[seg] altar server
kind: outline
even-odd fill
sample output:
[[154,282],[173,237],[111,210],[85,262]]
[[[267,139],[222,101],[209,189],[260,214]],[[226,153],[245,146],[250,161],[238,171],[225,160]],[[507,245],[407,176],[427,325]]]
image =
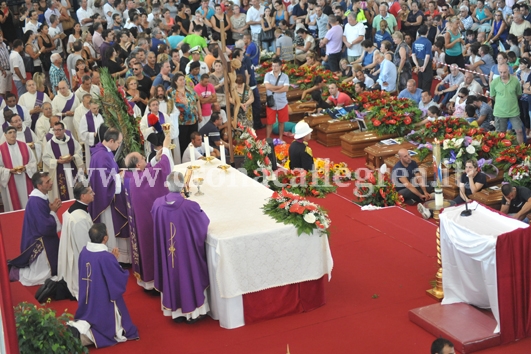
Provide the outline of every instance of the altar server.
[[84,170],[81,147],[75,139],[65,133],[65,125],[61,122],[56,122],[53,128],[54,135],[45,145],[43,151],[43,171],[49,172],[54,184],[50,195],[51,199],[59,198],[63,201],[67,200],[74,199],[72,183],[79,170]]
[[33,190],[30,177],[37,171],[37,165],[35,157],[31,150],[26,143],[17,140],[17,132],[16,128],[12,126],[8,126],[5,130],[4,136],[6,141],[0,145],[0,188],[4,211],[10,211],[24,209],[28,200],[28,196]]
[[184,322],[193,323],[206,315],[209,309],[206,293],[209,282],[205,244],[209,222],[209,219],[197,203],[183,198],[180,193],[184,183],[184,176],[178,172],[171,172],[166,181],[170,193],[155,200],[151,213],[153,217],[155,245],[155,288],[161,292],[161,300],[164,316],[170,316],[177,322]]
[[117,247],[120,251],[119,261],[123,263],[131,263],[131,256],[127,215],[127,210],[125,194],[122,190],[122,179],[119,173],[119,168],[114,158],[113,152],[117,150],[123,141],[123,136],[116,128],[109,128],[105,133],[103,141],[97,144],[92,151],[92,157],[89,172],[89,180],[95,193],[95,201],[89,205],[89,212],[94,222],[103,222],[107,227],[109,231],[109,240],[107,244],[111,250]]
[[74,196],[76,200],[72,205],[62,216],[63,226],[59,245],[58,264],[58,275],[59,279],[64,279],[71,294],[77,299],[79,294],[78,267],[79,254],[90,240],[89,235],[89,230],[93,224],[92,219],[88,211],[88,206],[94,199],[94,193],[89,184],[86,185],[82,182],[77,182],[73,189]]
[[66,82],[61,80],[58,85],[58,91],[52,102],[53,114],[60,116],[65,124],[67,129],[71,131],[74,131],[73,118],[75,110],[79,105],[80,103],[79,101],[73,92],[71,92]]
[[126,156],[125,163],[128,170],[124,175],[124,184],[127,201],[132,257],[132,267],[138,284],[146,290],[154,290],[154,255],[153,222],[150,212],[155,200],[167,194],[165,183],[166,177],[170,174],[172,165],[170,161],[171,157],[168,147],[170,143],[170,135],[167,134],[162,148],[155,158],[157,161],[155,166],[146,163],[146,159],[136,151]]
[[57,274],[57,263],[59,240],[57,233],[61,230],[61,225],[56,213],[61,205],[61,201],[57,199],[50,203],[47,192],[51,191],[53,183],[47,172],[37,172],[32,177],[32,184],[35,189],[30,193],[24,216],[21,244],[21,252],[23,253],[13,260],[8,261],[9,269],[9,275],[11,281],[19,280],[24,286],[30,286],[42,284],[49,278]]
[[18,104],[26,108],[31,116],[31,129],[35,131],[35,127],[36,123],[42,112],[42,106],[44,102],[52,103],[49,96],[43,92],[37,91],[36,83],[32,80],[28,80],[26,83],[27,92],[20,96]]
[[81,252],[79,258],[79,297],[78,308],[74,317],[74,321],[69,321],[69,325],[78,329],[83,345],[89,345],[93,344],[98,348],[108,347],[118,343],[139,338],[137,327],[133,324],[123,297],[129,276],[129,272],[122,269],[117,260],[118,250],[114,248],[112,254],[108,250],[107,244],[109,240],[105,224],[98,223],[93,225],[89,231],[90,241]]

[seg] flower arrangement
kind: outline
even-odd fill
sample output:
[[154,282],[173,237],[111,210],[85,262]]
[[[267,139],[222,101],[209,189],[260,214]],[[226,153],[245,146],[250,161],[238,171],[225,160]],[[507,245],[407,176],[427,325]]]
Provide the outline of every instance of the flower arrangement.
[[464,138],[455,138],[443,140],[442,149],[442,155],[443,163],[449,168],[463,168],[466,161],[470,159],[477,159],[479,150],[481,149],[482,140],[476,140],[469,136],[465,136]]
[[315,169],[319,177],[324,178],[327,174],[330,178],[330,179],[337,183],[339,181],[347,181],[351,179],[351,172],[347,164],[343,162],[335,163],[327,158],[315,158],[314,163]]
[[521,186],[530,188],[531,184],[531,174],[530,169],[531,163],[528,155],[522,163],[515,165],[511,166],[508,171],[504,175],[504,180],[511,183],[513,185]]
[[355,181],[354,192],[353,192],[358,202],[362,205],[372,205],[380,207],[395,206],[402,206],[404,201],[403,196],[398,193],[389,173],[382,174],[380,173],[377,179],[373,173],[369,172],[363,179],[358,173],[353,174],[352,177]]
[[267,155],[271,152],[271,148],[265,139],[258,140],[253,128],[246,128],[241,135],[240,138],[244,145],[245,146],[244,153],[245,158],[243,166],[247,172],[248,176],[253,177],[268,177],[272,176],[273,170],[272,172],[271,162]]
[[289,158],[289,144],[276,144],[274,148],[276,157],[279,164],[283,166],[288,162]]
[[379,135],[394,134],[402,136],[412,130],[414,124],[420,121],[422,114],[421,110],[417,108],[415,103],[409,99],[400,99],[392,97],[380,99],[376,104],[363,104],[363,107],[369,110],[367,117],[367,129],[376,131]]
[[287,225],[292,224],[296,227],[299,236],[304,233],[310,235],[312,234],[314,230],[318,230],[320,234],[329,236],[329,228],[331,221],[326,211],[316,204],[312,203],[298,195],[291,193],[283,188],[280,192],[274,192],[272,196],[262,208],[265,214],[268,215],[278,222],[283,223]]
[[423,162],[433,151],[433,146],[431,143],[427,142],[424,144],[420,144],[418,145],[416,150],[419,163],[419,164]]
[[503,170],[507,170],[513,165],[521,163],[530,155],[531,151],[530,146],[523,144],[519,144],[521,145],[512,146],[500,151],[498,157],[495,158],[494,162],[496,166]]
[[319,176],[308,172],[302,169],[297,169],[293,170],[281,171],[283,170],[276,171],[276,179],[268,182],[270,189],[277,191],[287,189],[292,193],[302,196],[311,196],[321,198],[328,194],[336,191],[337,187],[331,184],[331,182],[326,180]]
[[492,158],[498,156],[500,151],[504,150],[513,145],[513,142],[516,141],[516,137],[512,134],[510,134],[503,132],[488,132],[483,135],[482,140],[482,145],[480,155],[485,158]]
[[421,134],[426,138],[436,138],[440,140],[445,139],[451,139],[457,137],[472,136],[483,130],[476,128],[472,128],[466,120],[461,118],[450,117],[446,117],[446,118],[433,121],[426,123],[424,129],[422,129]]

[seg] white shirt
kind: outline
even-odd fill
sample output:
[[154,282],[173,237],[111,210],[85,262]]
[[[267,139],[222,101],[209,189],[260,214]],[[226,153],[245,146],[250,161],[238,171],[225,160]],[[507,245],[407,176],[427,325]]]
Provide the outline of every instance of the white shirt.
[[[119,11],[114,7],[111,5],[107,3],[103,6],[103,11],[105,15],[107,22],[108,25],[108,29],[111,29],[113,25],[112,15],[115,14],[119,14],[121,15]],[[109,12],[111,13],[109,17]]]
[[[60,27],[61,26],[58,26],[54,28],[53,27],[49,27],[49,36],[53,38],[55,36],[64,32],[62,30]],[[56,49],[52,50],[52,53],[57,53],[61,54],[63,51],[63,49],[62,40],[59,38],[55,40]]]
[[[21,81],[22,79],[26,79],[26,72],[23,60],[20,54],[17,52],[13,50],[9,56],[10,70],[13,76],[13,80],[16,81]],[[16,73],[14,69],[15,68],[19,68],[22,78],[19,77]]]
[[[192,148],[192,144],[189,144],[189,145],[186,149],[183,154],[182,161],[182,163],[190,162],[191,160],[191,151],[193,151],[194,152],[195,160],[197,160],[201,157],[205,155],[205,150],[203,144],[199,147],[196,147]],[[214,149],[212,148],[214,147],[209,146],[210,152],[212,153]]]
[[[208,68],[208,67],[205,62],[201,61],[199,61],[200,65],[200,70],[199,75],[208,74],[210,73],[210,70]],[[192,62],[191,60],[187,65],[185,69],[186,74],[189,74],[190,72],[190,65]]]
[[[348,23],[345,26],[343,35],[350,44],[355,40],[360,37],[364,37],[366,31],[363,23],[359,22],[353,26]],[[348,48],[347,49],[347,56],[361,56],[363,49],[361,45],[361,41]]]
[[94,14],[93,10],[89,7],[87,5],[87,9],[85,11],[81,6],[76,12],[76,14],[79,22],[82,26],[83,27],[87,27],[93,22],[87,22],[86,24],[82,24],[82,20],[87,19],[94,15]]
[[28,21],[23,29],[23,30],[25,34],[28,30],[32,30],[34,34],[37,34],[38,32],[38,30],[42,24],[39,22],[38,21],[36,25],[34,24],[30,21]]
[[[261,16],[259,16],[264,14],[264,7],[261,5],[259,10],[258,10],[252,6],[247,11],[246,18],[246,22],[260,22],[261,20]],[[262,27],[260,23],[255,25],[250,25],[251,31],[251,33],[256,34],[260,33],[262,31]]]

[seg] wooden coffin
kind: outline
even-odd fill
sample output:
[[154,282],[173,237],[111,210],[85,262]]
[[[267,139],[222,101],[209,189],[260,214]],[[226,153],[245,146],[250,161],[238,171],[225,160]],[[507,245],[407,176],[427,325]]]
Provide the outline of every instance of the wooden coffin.
[[368,147],[364,149],[365,153],[366,162],[366,166],[370,169],[377,169],[384,163],[384,159],[387,157],[396,155],[400,149],[414,150],[416,147],[415,145],[408,142],[403,142],[405,143],[391,145],[387,145],[380,143],[375,144]]
[[395,138],[399,135],[393,134],[380,136],[375,132],[364,132],[354,131],[344,135],[340,137],[342,150],[341,148],[342,153],[350,157],[360,157],[365,156],[365,148],[375,144],[383,140],[393,138]]
[[289,121],[292,122],[296,123],[302,120],[309,114],[315,110],[312,108],[299,107],[303,104],[298,102],[297,102],[295,103],[290,103],[289,106]]
[[332,119],[329,115],[325,114],[319,114],[317,115],[310,115],[305,117],[304,120],[313,130],[311,134],[312,139],[315,140],[317,139],[317,131],[316,129],[319,124],[328,122],[328,121]]
[[501,190],[501,184],[496,186],[500,189],[494,190],[489,188],[485,188],[480,191],[475,193],[470,196],[470,199],[474,200],[480,203],[488,206],[496,210],[500,210],[503,196]]
[[328,147],[341,145],[340,137],[358,128],[358,123],[349,121],[341,121],[336,120],[332,121],[319,124],[314,130],[317,131],[317,142],[323,145]]
[[[266,90],[264,85],[259,85],[258,87],[259,91],[261,107],[261,111],[260,112],[262,117],[266,117]],[[287,97],[288,103],[293,103],[301,99],[303,90],[297,89],[290,89],[287,93]]]
[[[416,161],[419,165],[419,169],[423,170],[428,181],[434,180],[433,165],[432,166],[433,158],[431,154],[424,159],[422,163],[419,163],[418,155],[412,156],[412,160]],[[394,166],[400,161],[397,154],[384,158],[383,164],[384,162],[390,172]],[[443,174],[444,176],[444,171]]]
[[[459,194],[459,184],[456,179],[456,173],[449,175],[448,184],[443,188],[443,192],[444,198],[448,199],[452,199],[456,198]],[[493,186],[498,184],[503,181],[503,177],[504,171],[500,170],[498,174],[492,178],[487,175],[487,182],[484,188]]]

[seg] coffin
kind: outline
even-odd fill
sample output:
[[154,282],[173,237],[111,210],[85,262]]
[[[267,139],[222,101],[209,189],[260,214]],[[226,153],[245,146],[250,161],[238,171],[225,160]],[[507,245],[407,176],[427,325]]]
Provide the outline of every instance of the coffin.
[[408,142],[404,142],[404,143],[392,145],[388,145],[381,143],[377,143],[368,147],[364,149],[365,153],[366,162],[366,166],[370,169],[377,169],[384,163],[384,159],[387,157],[396,155],[400,149],[414,150],[417,146]]
[[311,134],[312,139],[315,140],[317,139],[317,131],[316,129],[319,124],[327,122],[332,119],[329,115],[325,114],[321,114],[317,115],[310,115],[305,117],[304,120],[313,130]]
[[[443,192],[444,198],[448,199],[452,199],[456,198],[459,194],[458,182],[456,180],[456,173],[450,175],[448,180],[449,182],[446,187],[443,187]],[[487,175],[487,184],[482,188],[490,187],[498,184],[503,181],[503,177],[504,171],[500,170],[497,175],[492,178]]]
[[295,103],[290,103],[289,106],[290,113],[289,114],[289,120],[290,122],[294,122],[296,123],[302,120],[309,114],[315,110],[312,108],[307,108],[301,107],[299,106],[303,103],[297,102]]
[[317,142],[323,145],[328,147],[341,145],[340,137],[347,133],[354,131],[352,130],[358,129],[358,122],[332,120],[334,121],[328,121],[324,123],[319,124],[315,129],[317,132]]
[[501,190],[501,184],[496,186],[500,189],[494,190],[489,188],[485,188],[480,191],[475,193],[470,196],[470,199],[474,200],[480,203],[488,206],[496,210],[500,210],[503,196]]
[[[264,117],[266,116],[266,90],[264,85],[263,84],[258,86],[259,93],[260,97],[261,109],[261,116]],[[290,89],[287,93],[288,104],[289,103],[293,103],[301,99],[303,90],[297,89]]]
[[384,135],[380,136],[375,132],[363,132],[355,131],[344,135],[340,137],[341,145],[342,149],[341,150],[342,153],[350,157],[361,157],[366,155],[364,149],[381,141],[382,140],[399,137],[395,134]]

